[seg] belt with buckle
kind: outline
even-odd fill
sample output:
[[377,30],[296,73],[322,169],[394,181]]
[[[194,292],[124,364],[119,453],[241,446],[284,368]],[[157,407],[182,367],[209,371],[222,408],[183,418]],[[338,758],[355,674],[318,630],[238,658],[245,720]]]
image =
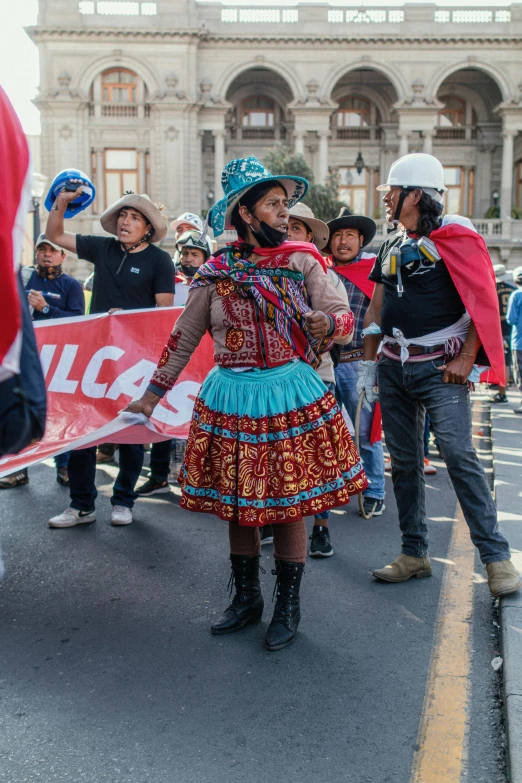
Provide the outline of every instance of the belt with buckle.
[[[407,350],[410,356],[428,355],[435,354],[442,355],[445,351],[445,344],[439,344],[435,346],[420,346],[412,345],[407,347]],[[384,348],[396,356],[400,357],[401,347],[398,343],[385,343],[383,347]]]
[[342,350],[339,361],[341,363],[345,363],[362,360],[363,358],[363,348],[356,349],[348,350],[346,351]]

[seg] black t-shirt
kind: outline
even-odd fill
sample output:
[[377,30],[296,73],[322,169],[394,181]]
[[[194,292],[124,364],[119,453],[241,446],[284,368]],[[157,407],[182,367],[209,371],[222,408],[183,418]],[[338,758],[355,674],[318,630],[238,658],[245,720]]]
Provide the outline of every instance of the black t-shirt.
[[516,286],[506,281],[497,281],[496,285],[499,304],[500,316],[502,333],[503,337],[508,338],[511,336],[511,330],[512,328],[507,321],[508,300],[513,291],[516,290]]
[[379,251],[373,268],[369,276],[370,280],[384,285],[384,298],[381,323],[382,332],[388,336],[393,336],[393,328],[399,328],[406,338],[419,337],[447,327],[458,321],[465,312],[465,307],[457,291],[446,266],[442,260],[426,266],[420,261],[415,261],[409,268],[401,267],[401,273],[404,291],[401,298],[397,295],[397,276],[390,274],[389,252],[392,247],[401,244],[403,238],[400,234],[384,242]]
[[135,309],[156,307],[155,294],[175,292],[175,272],[173,263],[169,254],[153,245],[148,245],[145,250],[128,254],[119,272],[117,271],[122,263],[124,255],[120,242],[112,238],[87,235],[76,235],[77,254],[79,258],[92,262],[95,266],[95,271],[90,312],[95,313],[107,312],[110,308]]

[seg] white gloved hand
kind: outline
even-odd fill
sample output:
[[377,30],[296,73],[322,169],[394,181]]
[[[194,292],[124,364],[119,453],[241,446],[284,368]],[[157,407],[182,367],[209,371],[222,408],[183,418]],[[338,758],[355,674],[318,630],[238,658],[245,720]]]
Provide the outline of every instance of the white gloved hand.
[[378,401],[379,397],[376,389],[377,367],[377,362],[369,360],[358,361],[358,378],[356,388],[359,397],[364,390],[365,394],[364,406],[371,412],[371,405]]

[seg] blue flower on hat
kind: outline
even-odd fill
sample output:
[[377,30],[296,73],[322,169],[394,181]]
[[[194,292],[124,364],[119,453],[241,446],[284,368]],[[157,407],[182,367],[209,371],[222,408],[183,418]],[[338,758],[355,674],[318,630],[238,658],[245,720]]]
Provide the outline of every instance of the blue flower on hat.
[[215,236],[219,236],[226,228],[233,228],[230,222],[232,212],[243,194],[256,185],[262,182],[272,182],[281,184],[288,195],[289,207],[293,206],[305,196],[308,189],[308,181],[301,177],[289,175],[273,175],[254,155],[234,160],[228,163],[223,170],[221,180],[225,196],[213,206],[209,213],[209,224],[212,228]]

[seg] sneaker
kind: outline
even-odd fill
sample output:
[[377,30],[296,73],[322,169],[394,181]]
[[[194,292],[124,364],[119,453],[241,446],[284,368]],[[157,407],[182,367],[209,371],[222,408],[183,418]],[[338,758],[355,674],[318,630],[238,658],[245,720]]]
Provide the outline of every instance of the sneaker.
[[111,515],[111,526],[122,526],[127,525],[132,523],[132,510],[127,507],[116,505],[114,505]]
[[5,476],[0,479],[0,489],[7,489],[12,488],[26,484],[29,482],[28,472],[27,469],[24,469]]
[[513,410],[514,413],[517,414],[522,414],[522,405],[521,407]]
[[69,482],[68,471],[66,467],[62,467],[57,469],[56,479],[58,483],[64,486],[69,486]]
[[[378,516],[382,515],[383,511],[385,510],[384,499],[378,499],[367,496],[366,495],[363,499],[364,512],[367,514],[371,514],[371,512],[373,516]],[[360,510],[359,513],[361,515]]]
[[91,511],[80,511],[70,507],[68,507],[63,513],[50,519],[48,523],[49,527],[54,528],[64,528],[71,527],[82,524],[89,524],[95,522],[96,518],[96,514],[94,509]]
[[388,472],[391,472],[392,468],[392,463],[391,456],[389,456],[385,459],[384,466],[384,470]]
[[311,536],[309,538],[311,542],[309,553],[310,557],[329,557],[333,555],[334,551],[332,546],[328,527],[318,525],[314,525]]
[[159,480],[151,477],[142,485],[136,490],[136,494],[141,497],[149,496],[157,494],[166,494],[171,491],[167,480]]
[[436,466],[432,465],[429,459],[425,457],[424,460],[424,474],[427,475],[435,475],[437,472]]
[[260,528],[260,534],[261,546],[268,545],[273,543],[273,531],[271,525],[266,525]]
[[497,403],[507,403],[508,399],[506,394],[502,394],[498,392],[494,395],[489,397],[488,400],[489,402],[494,404]]

